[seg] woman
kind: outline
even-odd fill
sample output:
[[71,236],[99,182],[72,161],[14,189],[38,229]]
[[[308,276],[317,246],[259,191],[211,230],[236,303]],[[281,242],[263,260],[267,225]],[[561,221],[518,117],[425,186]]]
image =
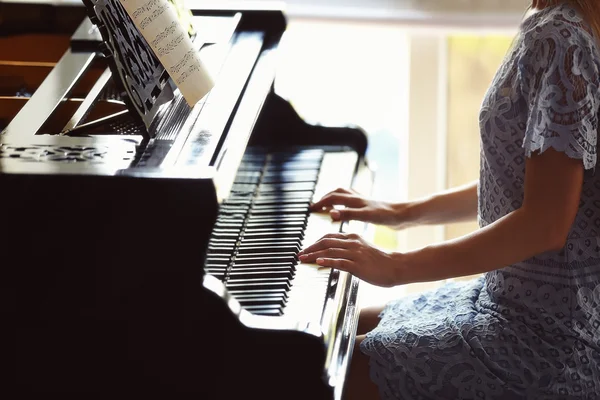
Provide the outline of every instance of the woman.
[[357,343],[345,392],[348,399],[519,399],[596,398],[600,392],[600,174],[595,174],[599,103],[600,46],[595,44],[600,32],[600,2],[596,0],[533,1],[533,13],[523,21],[519,34],[484,99],[481,112],[481,166],[479,182],[419,201],[397,204],[373,201],[344,190],[335,190],[313,205],[314,210],[328,210],[334,220],[356,219],[401,228],[417,224],[440,224],[478,218],[481,229],[464,237],[406,253],[387,253],[376,249],[355,235],[329,234],[300,253],[300,260],[345,270],[375,285],[390,286],[484,273],[485,277],[461,284],[452,283],[429,295],[393,301],[384,308],[363,311],[357,334]]

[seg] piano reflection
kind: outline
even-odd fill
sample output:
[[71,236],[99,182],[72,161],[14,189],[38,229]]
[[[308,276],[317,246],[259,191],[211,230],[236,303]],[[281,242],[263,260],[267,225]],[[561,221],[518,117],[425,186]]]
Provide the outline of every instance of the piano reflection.
[[[327,127],[307,124],[274,89],[276,54],[287,24],[283,11],[275,7],[232,7],[203,5],[192,10],[192,39],[216,81],[211,93],[190,108],[117,0],[47,1],[0,2],[2,45],[35,38],[62,36],[71,25],[74,31],[46,77],[23,80],[26,89],[16,94],[14,86],[2,84],[3,126],[0,138],[0,242],[3,264],[0,288],[6,327],[15,340],[7,345],[15,352],[14,362],[7,357],[18,397],[55,393],[107,398],[172,398],[188,392],[202,399],[341,399],[356,330],[358,280],[346,273],[298,263],[298,249],[330,232],[350,229],[308,209],[310,202],[337,187],[351,188],[361,174],[368,173],[365,160],[366,134],[358,127]],[[21,73],[49,64],[26,60],[20,68]],[[43,26],[32,22],[42,15],[51,16]]]

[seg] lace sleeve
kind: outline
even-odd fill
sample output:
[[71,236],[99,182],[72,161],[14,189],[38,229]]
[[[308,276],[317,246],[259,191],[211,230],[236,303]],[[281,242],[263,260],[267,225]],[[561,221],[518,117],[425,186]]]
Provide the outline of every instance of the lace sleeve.
[[591,169],[595,167],[597,155],[596,150],[598,124],[599,96],[599,71],[593,38],[580,26],[564,24],[548,26],[531,37],[527,53],[522,57],[520,66],[523,92],[528,107],[527,118],[523,147],[527,156],[537,151],[542,152],[551,147],[558,151],[564,152],[571,158],[582,159],[585,169]]

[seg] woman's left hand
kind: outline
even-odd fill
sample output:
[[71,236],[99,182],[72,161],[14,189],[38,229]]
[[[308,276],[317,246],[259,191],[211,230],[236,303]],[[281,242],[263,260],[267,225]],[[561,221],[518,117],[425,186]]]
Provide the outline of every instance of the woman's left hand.
[[299,252],[299,260],[304,263],[317,263],[319,266],[333,268],[349,272],[361,279],[377,286],[388,287],[394,286],[400,282],[398,274],[399,269],[399,254],[390,254],[375,248],[358,235],[354,234],[335,233],[326,235],[314,244]]

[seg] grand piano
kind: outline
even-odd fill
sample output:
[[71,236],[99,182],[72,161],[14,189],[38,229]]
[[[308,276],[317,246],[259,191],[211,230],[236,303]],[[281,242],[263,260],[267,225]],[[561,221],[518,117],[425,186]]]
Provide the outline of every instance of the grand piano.
[[116,0],[52,1],[11,1],[0,2],[0,40],[19,40],[23,35],[72,34],[62,57],[28,94],[0,97],[7,104],[15,105],[13,115],[6,116],[0,139],[0,232],[2,313],[10,341],[4,341],[9,371],[15,371],[4,388],[22,398],[51,393],[75,394],[87,398],[173,398],[188,393],[202,399],[341,399],[352,351],[357,320],[358,280],[348,273],[298,263],[296,255],[300,248],[327,233],[362,229],[362,225],[332,223],[327,216],[308,212],[310,202],[336,187],[356,187],[357,182],[371,183],[365,159],[367,135],[358,127],[327,127],[307,124],[274,89],[278,45],[287,25],[284,12],[278,7],[226,7],[221,3],[192,8],[191,33],[200,55],[216,79],[211,93],[190,108]]

